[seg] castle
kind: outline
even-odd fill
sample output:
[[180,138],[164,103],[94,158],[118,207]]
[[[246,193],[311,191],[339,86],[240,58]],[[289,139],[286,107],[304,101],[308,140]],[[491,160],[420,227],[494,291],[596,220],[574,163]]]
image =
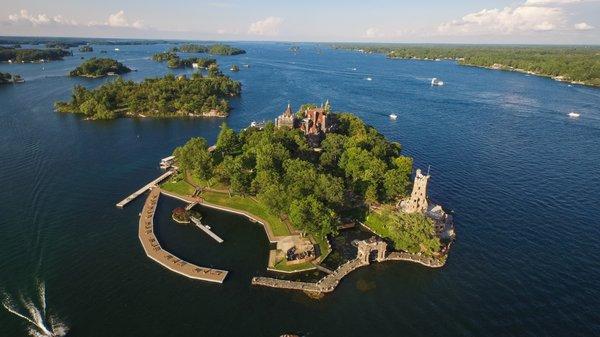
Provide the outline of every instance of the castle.
[[289,103],[283,114],[275,119],[275,123],[276,127],[281,128],[283,127],[292,129],[293,128],[298,128],[303,131],[304,134],[308,136],[321,135],[330,131],[332,123],[331,122],[330,113],[331,107],[328,100],[325,104],[320,107],[308,108],[302,112],[302,117],[299,118],[295,116],[291,109],[291,105]]
[[427,186],[430,175],[423,175],[420,169],[417,169],[414,180],[412,192],[409,200],[403,202],[402,205],[403,210],[407,213],[413,213],[418,212],[423,213],[427,211],[428,209],[427,190]]

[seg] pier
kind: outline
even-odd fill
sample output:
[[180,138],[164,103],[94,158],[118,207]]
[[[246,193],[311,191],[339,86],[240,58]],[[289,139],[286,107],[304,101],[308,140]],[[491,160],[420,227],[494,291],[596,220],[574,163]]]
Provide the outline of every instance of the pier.
[[191,221],[195,223],[195,225],[206,233],[216,241],[219,243],[223,243],[225,241],[222,239],[213,232],[206,226],[201,223],[200,220],[194,217],[190,217]]
[[130,195],[115,205],[118,206],[116,207],[122,208],[126,205],[151,188],[167,178],[168,177],[174,173],[174,171],[173,170],[169,170],[160,176],[141,188]]
[[144,205],[140,218],[138,235],[141,243],[147,256],[164,267],[188,278],[217,283],[222,283],[226,278],[228,271],[198,266],[183,260],[175,256],[162,248],[154,233],[154,225],[153,220],[156,208],[161,191],[160,188],[152,188]]

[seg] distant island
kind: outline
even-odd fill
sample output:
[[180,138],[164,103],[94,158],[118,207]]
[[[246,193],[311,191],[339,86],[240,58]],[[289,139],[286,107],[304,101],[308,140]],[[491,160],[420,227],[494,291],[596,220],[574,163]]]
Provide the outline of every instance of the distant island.
[[215,65],[214,71],[209,71],[208,77],[204,77],[199,73],[195,73],[191,77],[167,75],[161,78],[150,78],[138,83],[131,81],[125,81],[120,77],[114,81],[106,83],[94,89],[87,89],[82,86],[75,86],[71,101],[67,102],[55,102],[56,111],[80,114],[90,119],[112,119],[122,117],[181,117],[185,116],[196,117],[202,116],[219,117],[227,116],[230,108],[227,99],[240,94],[241,90],[241,84],[222,74]]
[[202,45],[194,44],[184,44],[179,46],[174,47],[170,50],[173,52],[192,53],[208,53],[214,55],[230,56],[235,55],[245,54],[247,52],[242,49],[233,47],[229,45],[225,44]]
[[70,51],[59,49],[25,49],[5,47],[0,47],[0,62],[18,63],[33,62],[41,62],[58,60],[62,60],[64,56],[73,55]]
[[80,46],[79,49],[80,52],[93,52],[93,47],[89,45],[83,45],[85,46]]
[[[389,242],[392,250],[402,252],[391,255],[390,259],[405,259],[433,267],[444,265],[450,243],[454,237],[452,219],[440,207],[428,201],[426,192],[428,176],[417,170],[412,194],[410,193],[413,158],[401,155],[401,144],[388,141],[375,129],[350,113],[332,113],[327,103],[320,106],[306,104],[295,113],[289,107],[275,122],[252,126],[237,133],[223,123],[215,145],[210,147],[204,138],[193,138],[173,152],[178,172],[160,188],[193,201],[196,196],[203,205],[246,215],[261,222],[265,227],[271,242],[277,242],[277,247],[271,251],[268,269],[289,272],[311,269],[323,261],[331,251],[329,239],[334,240],[342,228],[361,223],[380,238]],[[381,240],[375,240],[371,244],[382,246]]]
[[75,69],[70,72],[69,76],[77,76],[95,78],[103,77],[109,75],[116,75],[131,72],[131,69],[125,66],[121,63],[113,59],[107,58],[95,58],[95,57],[85,61],[81,64]]
[[207,68],[212,65],[216,65],[217,63],[216,59],[202,58],[193,58],[181,59],[175,52],[169,51],[167,52],[155,53],[152,57],[153,60],[159,62],[167,62],[167,66],[170,68]]
[[51,48],[68,49],[72,47],[78,47],[82,43],[78,41],[73,42],[63,41],[50,41],[45,43],[46,48]]
[[0,71],[0,84],[20,83],[24,82],[24,81],[20,75],[15,75],[8,73],[1,73]]
[[425,46],[387,45],[337,44],[333,48],[352,50],[368,53],[386,53],[390,59],[400,59],[440,60],[444,59],[455,60],[461,65],[485,67],[490,69],[522,72],[535,75],[551,77],[558,81],[571,82],[575,84],[594,86],[600,86],[600,48],[594,47],[516,46]]

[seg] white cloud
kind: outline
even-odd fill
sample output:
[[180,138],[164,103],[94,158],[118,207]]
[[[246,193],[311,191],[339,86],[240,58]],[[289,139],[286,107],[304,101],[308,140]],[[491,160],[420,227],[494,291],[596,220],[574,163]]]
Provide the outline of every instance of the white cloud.
[[283,18],[270,16],[262,20],[254,22],[250,26],[248,30],[248,34],[256,35],[271,36],[276,36],[279,34],[279,30],[281,26],[284,21]]
[[10,14],[8,18],[10,22],[17,24],[30,24],[35,26],[42,25],[56,24],[61,25],[77,25],[77,22],[73,20],[68,20],[60,15],[55,16],[51,17],[45,14],[30,15],[28,11],[23,9],[17,14]]
[[24,25],[36,27],[43,26],[84,26],[93,27],[102,26],[126,28],[134,28],[139,29],[144,28],[143,22],[138,20],[130,23],[123,10],[121,10],[116,13],[109,15],[107,21],[102,23],[92,21],[85,24],[81,24],[74,20],[66,19],[61,15],[51,16],[44,13],[33,15],[23,8],[18,14],[10,14],[8,17],[8,23],[15,25]]
[[574,25],[574,28],[577,30],[582,31],[591,30],[595,28],[591,25],[585,22],[581,22]]
[[504,35],[518,33],[537,32],[564,29],[568,28],[567,19],[568,16],[562,8],[557,6],[546,6],[542,4],[554,4],[558,1],[563,1],[560,3],[572,2],[575,0],[529,0],[525,3],[515,7],[506,7],[502,9],[484,9],[478,12],[468,14],[459,19],[441,24],[438,28],[438,32],[442,34],[455,35],[470,35],[493,34]]
[[130,23],[123,10],[121,10],[116,13],[109,15],[107,23],[108,26],[115,27],[124,27],[143,28],[143,24],[140,20]]
[[364,36],[366,38],[372,39],[375,38],[380,38],[385,36],[384,32],[380,29],[375,27],[370,27],[365,31]]

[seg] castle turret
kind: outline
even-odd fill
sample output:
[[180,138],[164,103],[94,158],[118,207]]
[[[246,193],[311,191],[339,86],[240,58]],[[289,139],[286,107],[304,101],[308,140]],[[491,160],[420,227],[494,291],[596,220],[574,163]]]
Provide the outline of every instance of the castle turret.
[[427,211],[428,204],[427,197],[427,186],[430,175],[423,175],[420,169],[417,169],[414,180],[412,192],[409,200],[403,203],[402,207],[406,213],[411,213],[420,212],[422,213]]
[[295,124],[295,117],[292,111],[291,105],[292,104],[288,103],[287,107],[283,114],[277,118],[276,117],[275,123],[278,128],[284,127],[289,128],[294,128]]

